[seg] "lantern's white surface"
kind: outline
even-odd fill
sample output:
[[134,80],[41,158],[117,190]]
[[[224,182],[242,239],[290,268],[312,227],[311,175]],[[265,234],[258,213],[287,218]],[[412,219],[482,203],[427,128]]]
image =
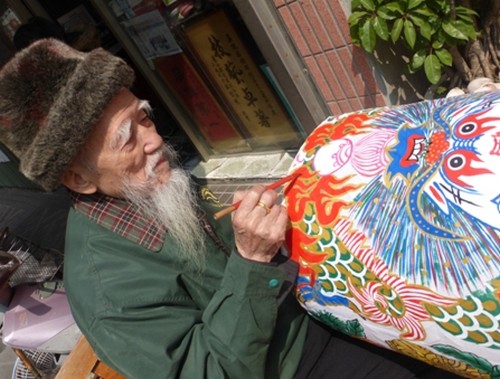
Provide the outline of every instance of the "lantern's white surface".
[[373,109],[330,118],[316,128],[304,143],[290,170],[301,174],[284,192],[292,224],[286,241],[293,259],[301,264],[296,294],[304,307],[317,318],[334,328],[467,377],[500,378],[500,91],[422,102],[398,107]]

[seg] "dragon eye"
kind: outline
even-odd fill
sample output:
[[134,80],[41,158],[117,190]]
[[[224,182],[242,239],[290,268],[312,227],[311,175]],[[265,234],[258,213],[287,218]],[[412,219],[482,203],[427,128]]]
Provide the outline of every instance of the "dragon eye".
[[475,123],[471,123],[469,122],[459,127],[459,132],[464,135],[470,134],[474,132],[476,130],[477,126]]
[[465,165],[466,159],[463,154],[454,154],[447,158],[447,164],[449,168],[450,169],[456,171],[461,169]]

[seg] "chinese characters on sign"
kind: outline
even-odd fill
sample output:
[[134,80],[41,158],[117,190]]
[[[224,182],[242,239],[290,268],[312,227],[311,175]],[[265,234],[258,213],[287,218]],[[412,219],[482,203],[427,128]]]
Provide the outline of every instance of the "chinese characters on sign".
[[191,54],[200,65],[203,72],[210,80],[224,101],[239,121],[244,135],[249,135],[250,143],[255,146],[264,146],[272,144],[289,144],[299,140],[299,136],[293,126],[289,116],[268,83],[232,24],[224,10],[219,10],[184,27],[183,33]]
[[217,152],[224,150],[224,152],[239,151],[249,150],[241,135],[236,131],[207,88],[187,59],[184,54],[177,54],[167,57],[158,58],[154,60],[156,69],[165,80],[168,85],[172,88],[195,121],[201,132],[206,139],[210,147]]

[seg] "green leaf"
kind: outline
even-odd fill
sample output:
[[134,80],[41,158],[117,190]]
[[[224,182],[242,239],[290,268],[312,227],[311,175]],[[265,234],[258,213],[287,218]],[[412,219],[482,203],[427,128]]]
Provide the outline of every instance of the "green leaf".
[[406,19],[407,20],[404,20],[403,28],[403,32],[405,40],[411,48],[413,48],[415,44],[416,38],[416,31],[413,23],[410,21]]
[[394,44],[399,38],[401,34],[403,27],[403,19],[397,19],[394,23],[393,27],[391,31],[391,39]]
[[386,20],[392,20],[396,18],[396,17],[392,11],[385,6],[382,6],[377,9],[377,16],[378,16]]
[[407,9],[410,10],[419,6],[423,1],[424,0],[409,0],[408,4]]
[[447,66],[452,66],[453,60],[451,53],[448,50],[444,49],[437,49],[439,50],[435,50],[434,52],[438,58],[441,63]]
[[373,0],[360,0],[360,5],[364,8],[369,11],[375,11],[376,7],[375,8],[375,4]]
[[456,14],[459,15],[471,15],[478,16],[477,12],[470,8],[462,6],[456,6],[455,9]]
[[435,41],[439,41],[444,45],[442,46],[456,45],[458,41],[449,36],[442,28],[437,31],[437,33],[433,35],[433,40]]
[[471,16],[462,14],[457,14],[456,17],[461,20],[468,24],[473,24],[473,22]]
[[361,3],[360,0],[352,0],[351,3],[351,9],[353,12],[356,8],[360,7]]
[[392,2],[387,4],[384,6],[392,12],[402,15],[404,14],[404,11],[400,3],[398,2]]
[[451,11],[451,7],[450,0],[434,0],[430,3],[435,3],[431,5],[433,9],[439,9],[439,11],[442,15],[445,14],[449,14]]
[[410,19],[414,22],[413,23],[419,27],[420,33],[425,39],[430,40],[432,35],[434,31],[433,31],[431,26],[428,22],[421,18],[414,15],[410,15]]
[[422,7],[414,10],[412,10],[412,13],[421,15],[422,16],[430,18],[438,16],[435,13],[428,8],[426,7]]
[[373,28],[378,36],[383,40],[386,41],[388,40],[389,34],[387,23],[383,18],[378,17],[374,17],[372,21],[373,21]]
[[466,41],[468,40],[468,36],[460,30],[457,26],[457,21],[445,21],[447,22],[443,22],[442,27],[446,34],[456,39],[464,40]]
[[348,19],[348,23],[350,26],[354,26],[355,24],[359,23],[361,19],[368,16],[369,14],[368,12],[364,11],[356,11],[351,14]]
[[438,40],[434,40],[432,44],[432,48],[435,49],[441,49],[444,45],[444,41]]
[[430,83],[435,84],[440,80],[441,76],[442,65],[436,55],[432,54],[430,54],[425,58],[424,65],[424,69],[426,76],[430,82]]
[[422,49],[418,51],[413,55],[413,56],[410,63],[410,69],[413,71],[419,70],[418,69],[423,66],[427,53],[426,50]]
[[435,92],[437,96],[438,95],[444,95],[448,92],[449,88],[442,86],[438,86]]
[[366,20],[362,26],[359,31],[359,37],[361,44],[361,45],[367,52],[372,53],[373,53],[375,47],[376,41],[376,34],[373,28],[371,20]]
[[408,14],[409,19],[413,22],[416,26],[421,27],[422,24],[427,23],[425,20],[417,15],[413,14],[409,13],[411,14]]
[[466,23],[462,20],[457,20],[455,23],[457,28],[461,30],[470,40],[475,40],[477,37],[477,33],[473,24]]
[[430,41],[434,32],[430,24],[426,22],[424,22],[420,27],[420,34],[426,39]]

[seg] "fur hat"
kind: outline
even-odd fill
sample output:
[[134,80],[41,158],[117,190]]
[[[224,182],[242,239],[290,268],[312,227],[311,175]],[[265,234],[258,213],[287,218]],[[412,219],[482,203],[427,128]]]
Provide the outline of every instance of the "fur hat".
[[36,42],[16,54],[0,71],[0,140],[20,159],[20,169],[23,174],[47,190],[52,190],[59,186],[61,175],[81,148],[105,108],[118,90],[123,87],[130,87],[134,79],[133,70],[121,59],[100,48],[91,51],[87,53],[80,52],[55,39],[45,39]]

